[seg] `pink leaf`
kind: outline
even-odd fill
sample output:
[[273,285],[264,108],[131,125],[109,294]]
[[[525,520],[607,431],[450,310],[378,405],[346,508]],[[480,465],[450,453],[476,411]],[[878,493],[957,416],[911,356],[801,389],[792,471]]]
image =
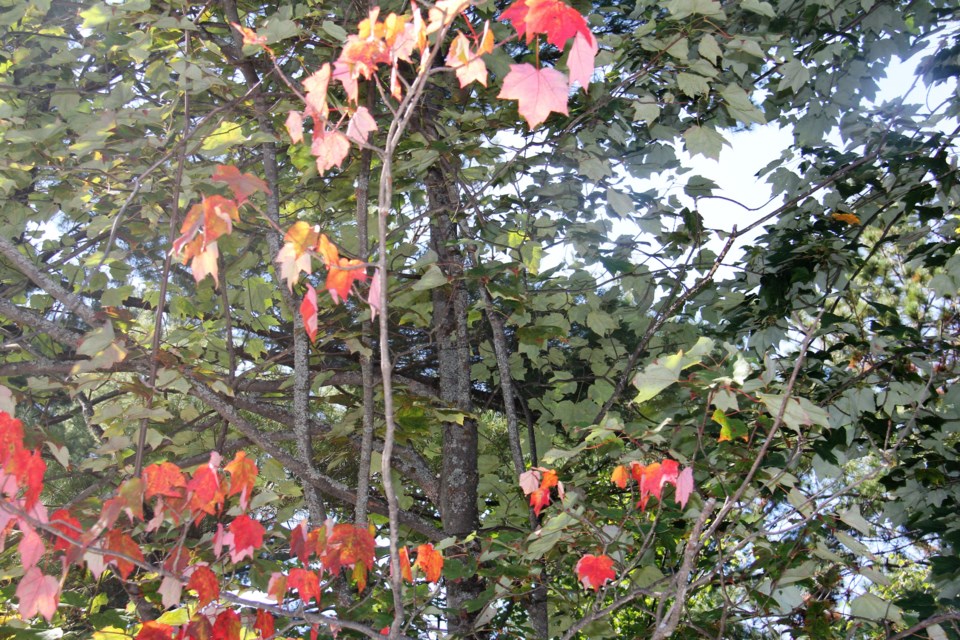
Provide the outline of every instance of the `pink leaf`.
[[339,167],[348,154],[350,146],[347,137],[338,131],[326,131],[321,127],[315,130],[311,150],[312,154],[316,157],[317,171],[322,174],[334,166]]
[[339,81],[343,86],[347,94],[348,98],[351,102],[356,103],[358,96],[358,87],[357,76],[352,73],[349,65],[343,62],[338,61],[334,63],[333,78]]
[[377,125],[367,108],[363,106],[359,106],[349,122],[346,133],[347,137],[361,145],[367,142],[370,132],[378,130]]
[[318,320],[317,313],[318,307],[316,289],[311,285],[307,283],[307,290],[299,310],[303,320],[304,327],[311,341],[314,342],[318,331]]
[[16,594],[19,600],[19,611],[22,618],[26,620],[39,613],[49,622],[52,618],[57,609],[59,602],[60,587],[59,582],[54,576],[44,576],[38,567],[32,567],[25,574],[17,587]]
[[22,562],[24,568],[31,568],[35,566],[43,555],[45,548],[44,544],[40,536],[31,528],[26,525],[22,521],[19,525],[23,533],[22,537],[18,545],[18,550],[20,554]]
[[293,143],[296,144],[303,142],[303,119],[302,114],[298,111],[290,111],[285,122],[286,129]]
[[169,576],[165,576],[161,582],[158,592],[161,594],[163,607],[168,609],[180,603],[183,585],[179,579]]
[[688,467],[680,472],[676,482],[675,501],[683,508],[684,508],[694,488],[694,482],[692,468]]
[[381,300],[382,285],[381,280],[381,272],[378,268],[374,274],[371,282],[367,301],[370,307],[371,313],[371,323],[375,320],[377,314],[382,313]]
[[590,80],[594,72],[595,58],[598,51],[598,44],[592,34],[586,35],[578,31],[575,36],[573,44],[568,54],[567,63],[571,84],[579,83],[586,93],[589,86]]
[[525,495],[529,495],[538,489],[539,490],[541,474],[537,469],[531,469],[521,474],[519,478],[519,483]]
[[566,76],[555,69],[547,68],[539,69],[529,64],[510,64],[510,71],[504,79],[498,98],[517,100],[519,114],[525,118],[530,128],[534,128],[543,122],[552,111],[566,115],[568,111],[567,104],[569,87]]

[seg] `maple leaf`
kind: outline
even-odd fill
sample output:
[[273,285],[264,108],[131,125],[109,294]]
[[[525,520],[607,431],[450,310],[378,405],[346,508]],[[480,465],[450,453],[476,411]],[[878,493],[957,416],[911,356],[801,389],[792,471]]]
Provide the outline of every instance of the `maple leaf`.
[[144,562],[144,557],[139,546],[129,535],[119,529],[111,529],[104,537],[104,549],[109,552],[114,551],[123,556],[105,553],[104,558],[108,564],[114,564],[117,568],[119,574],[122,579],[126,580],[135,567],[133,560]]
[[399,561],[401,577],[409,583],[413,582],[411,563],[409,559],[409,552],[406,546],[399,548],[398,555],[398,561]]
[[609,557],[605,555],[595,556],[591,554],[585,554],[578,562],[575,568],[576,575],[584,587],[593,589],[598,592],[605,582],[614,580],[616,575],[612,568],[613,564],[613,560]]
[[519,475],[519,484],[525,495],[529,495],[538,489],[540,485],[541,472],[537,469],[531,469]]
[[547,469],[543,469],[543,470],[540,486],[541,489],[548,489],[559,485],[559,483],[557,474],[555,470]]
[[487,69],[481,55],[492,51],[493,43],[492,33],[489,29],[489,21],[486,26],[479,50],[474,53],[470,48],[469,40],[463,33],[459,33],[451,44],[445,63],[449,67],[455,70],[461,88],[475,81],[487,87]]
[[29,453],[24,451],[17,459],[17,463],[12,471],[14,475],[25,488],[24,497],[24,510],[30,510],[36,504],[43,489],[43,479],[46,468],[46,463],[41,457],[40,450],[35,450]]
[[640,500],[639,504],[642,511],[645,508],[650,496],[656,497],[659,501],[661,497],[662,485],[661,481],[662,473],[661,463],[652,463],[643,467],[643,474],[640,483]]
[[[227,183],[235,199],[234,208],[241,206],[253,193],[261,192],[269,195],[271,191],[264,180],[250,173],[241,173],[237,167],[230,165],[218,165],[211,180]],[[239,213],[235,219],[239,220]]]
[[307,531],[306,521],[302,521],[297,525],[292,528],[290,538],[290,553],[299,559],[302,564],[306,564],[309,560],[312,551],[308,544],[309,535]]
[[366,143],[371,132],[378,130],[378,126],[369,111],[365,106],[359,106],[347,125],[346,136],[358,144],[362,144]]
[[550,490],[541,488],[534,491],[530,494],[530,504],[534,509],[535,515],[539,516],[542,509],[551,503]]
[[195,567],[191,574],[186,586],[189,589],[196,591],[198,598],[197,608],[201,609],[208,604],[218,599],[220,594],[220,588],[219,581],[216,575],[209,567],[200,565]]
[[291,293],[294,285],[299,279],[301,271],[308,274],[312,273],[312,258],[308,251],[317,243],[317,234],[316,227],[312,227],[304,221],[296,221],[285,234],[284,244],[275,259],[280,268],[280,278],[286,280]]
[[189,493],[189,509],[198,512],[197,519],[201,519],[203,514],[216,515],[222,506],[225,498],[219,475],[209,463],[197,468],[187,485]]
[[[520,37],[523,37],[527,30],[526,19],[529,9],[527,4],[527,0],[518,0],[500,14],[500,21],[509,21],[514,27]],[[527,36],[527,43],[531,42],[535,34],[532,33]]]
[[[209,275],[218,283],[218,256],[219,258],[218,246],[215,241],[206,245],[201,245],[201,248],[194,254],[190,265],[191,271],[197,284]],[[202,238],[198,237],[195,241],[200,242]]]
[[854,214],[850,213],[833,213],[830,217],[834,220],[846,223],[850,225],[856,225],[861,223],[859,217]]
[[137,520],[143,520],[143,498],[144,492],[142,479],[134,477],[127,480],[121,484],[114,499],[119,502],[131,522]]
[[269,50],[266,46],[267,42],[267,37],[258,35],[255,30],[254,30],[231,21],[231,25],[243,36],[243,45],[257,46]]
[[664,459],[661,464],[661,473],[660,486],[662,487],[666,484],[672,484],[676,486],[677,479],[679,471],[679,463],[671,459]]
[[187,640],[209,640],[213,633],[211,624],[207,616],[195,613],[186,627],[185,631]]
[[331,242],[325,234],[320,234],[316,241],[316,250],[326,266],[335,265],[339,265],[339,252],[335,244]]
[[453,22],[459,14],[463,12],[470,4],[470,0],[438,0],[430,8],[428,12],[428,24],[426,30],[428,35]]
[[27,569],[35,566],[43,555],[45,551],[45,546],[41,537],[28,525],[22,521],[18,524],[23,534],[18,544],[18,552],[21,557],[22,566]]
[[324,566],[333,574],[338,574],[342,567],[353,568],[358,564],[362,564],[364,571],[369,570],[373,565],[375,557],[375,541],[373,536],[367,528],[354,526],[349,524],[336,524],[328,537],[321,559]]
[[172,576],[164,576],[158,589],[158,593],[161,594],[161,602],[165,610],[171,608],[180,603],[182,593],[183,585],[180,579]]
[[348,297],[354,281],[366,282],[367,276],[363,262],[355,259],[340,258],[338,266],[329,265],[325,286],[334,302],[338,304]]
[[59,605],[60,587],[59,581],[54,577],[45,575],[35,566],[27,570],[17,586],[16,595],[19,601],[18,609],[22,618],[26,620],[39,613],[49,622],[50,622]]
[[546,34],[548,42],[561,50],[567,41],[577,33],[592,37],[591,33],[584,17],[575,9],[560,0],[526,0],[528,10],[524,19],[527,31],[528,43],[532,38],[532,34]]
[[69,540],[79,540],[84,530],[79,520],[73,517],[67,509],[58,509],[50,515],[49,525],[63,536],[57,536],[54,542],[54,551],[66,551],[79,548]]
[[253,557],[253,552],[262,546],[265,529],[259,522],[244,514],[237,517],[229,524],[229,531],[233,536],[230,547],[230,555],[232,563],[237,563],[245,557]]
[[257,609],[256,618],[253,627],[260,635],[260,637],[264,639],[273,638],[275,634],[275,618],[271,612],[261,609]]
[[435,583],[440,579],[444,560],[441,552],[435,550],[431,543],[422,544],[417,547],[417,558],[414,565],[422,571],[429,582]]
[[235,454],[234,459],[225,466],[225,471],[230,474],[230,488],[228,496],[240,494],[240,502],[241,508],[246,509],[258,475],[258,469],[256,463],[247,457],[245,451],[241,450]]
[[369,289],[367,302],[370,307],[371,314],[370,319],[371,323],[375,320],[378,313],[382,313],[381,299],[382,287],[382,276],[379,268],[374,272]]
[[298,568],[291,569],[287,578],[287,589],[296,589],[301,600],[307,605],[311,599],[315,599],[318,605],[320,604],[320,593],[319,578],[316,572]]
[[24,435],[22,422],[5,412],[0,412],[0,465],[5,467],[13,454],[23,448],[23,441]]
[[348,64],[337,60],[334,64],[332,77],[337,80],[342,84],[350,102],[356,103],[358,96],[358,87],[357,76],[353,74]]
[[342,133],[338,131],[328,131],[323,127],[315,127],[311,149],[311,153],[315,156],[318,173],[321,175],[331,168],[340,166],[349,153],[350,146],[348,138]]
[[212,629],[212,640],[241,640],[242,624],[239,616],[233,609],[227,609],[220,613],[215,620]]
[[285,121],[285,127],[291,139],[292,143],[297,144],[301,143],[303,140],[303,117],[300,111],[291,110],[288,115]]
[[694,482],[692,468],[688,467],[680,472],[676,482],[675,500],[683,510],[694,488]]
[[567,62],[570,84],[578,83],[587,92],[595,67],[595,59],[598,52],[598,45],[594,36],[587,31],[586,35],[578,31],[574,38],[574,42],[568,54]]
[[337,62],[345,64],[354,78],[362,76],[367,79],[371,78],[379,65],[391,63],[389,50],[385,41],[381,38],[377,38],[372,34],[368,37],[362,37],[358,34],[348,36]]
[[[328,119],[329,109],[327,101],[327,93],[332,73],[329,63],[325,63],[320,69],[304,80],[303,85],[306,90],[305,101],[307,105],[307,113],[320,125]],[[302,130],[302,119],[301,121],[301,132]]]
[[619,465],[614,470],[611,475],[611,481],[621,489],[625,489],[629,478],[628,472],[625,466]]
[[278,572],[273,572],[269,581],[267,592],[268,596],[276,600],[278,605],[282,605],[287,591],[287,577],[285,574]]
[[173,636],[174,628],[170,625],[154,621],[144,622],[134,639],[136,640],[170,640]]
[[569,86],[565,75],[555,69],[548,68],[538,69],[531,64],[510,64],[510,71],[504,79],[498,98],[517,100],[519,114],[524,117],[531,129],[544,122],[551,111],[566,115],[568,111],[567,105]]
[[318,317],[317,313],[318,309],[317,295],[314,287],[308,283],[306,292],[299,309],[305,330],[312,343],[315,341],[318,330]]
[[145,498],[149,499],[157,495],[177,498],[183,497],[186,487],[186,479],[181,470],[176,464],[167,461],[160,463],[154,463],[144,468],[142,475],[144,482]]

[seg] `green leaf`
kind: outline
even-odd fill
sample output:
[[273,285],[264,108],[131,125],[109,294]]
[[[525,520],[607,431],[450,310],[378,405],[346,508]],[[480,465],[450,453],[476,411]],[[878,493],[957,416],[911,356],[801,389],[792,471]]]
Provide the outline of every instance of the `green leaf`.
[[431,289],[448,284],[447,278],[442,272],[436,264],[430,264],[426,271],[417,282],[413,285],[412,289],[416,291],[422,291]]
[[701,155],[715,160],[719,160],[721,150],[723,145],[728,144],[721,134],[711,128],[698,125],[693,125],[685,131],[683,135],[687,151],[692,155]]
[[682,72],[677,75],[677,81],[680,91],[689,96],[694,97],[698,95],[708,95],[710,91],[710,85],[706,78],[696,74]]
[[766,120],[763,113],[752,103],[747,93],[740,87],[736,85],[727,85],[719,91],[721,96],[726,103],[727,111],[738,120],[747,124],[757,123],[758,124],[764,124]]

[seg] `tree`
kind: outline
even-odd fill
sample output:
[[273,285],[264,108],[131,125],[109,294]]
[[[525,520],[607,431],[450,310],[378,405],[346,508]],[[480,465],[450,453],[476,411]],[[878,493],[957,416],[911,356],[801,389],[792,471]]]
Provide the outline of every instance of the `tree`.
[[[69,635],[238,638],[244,626],[263,637],[316,635],[517,637],[953,637],[957,618],[957,338],[956,100],[918,107],[905,99],[876,105],[876,81],[891,58],[942,43],[920,66],[926,82],[956,88],[956,9],[951,3],[651,2],[604,5],[524,0],[505,5],[444,0],[432,5],[218,2],[200,6],[41,0],[10,3],[2,13],[0,315],[3,322],[0,515],[7,541],[9,633],[57,627]],[[781,204],[714,230],[697,209],[706,199],[730,196],[683,165],[690,154],[717,158],[736,129],[767,124],[791,128],[796,143],[765,174]],[[639,192],[638,181],[655,174],[677,182],[684,196]]]

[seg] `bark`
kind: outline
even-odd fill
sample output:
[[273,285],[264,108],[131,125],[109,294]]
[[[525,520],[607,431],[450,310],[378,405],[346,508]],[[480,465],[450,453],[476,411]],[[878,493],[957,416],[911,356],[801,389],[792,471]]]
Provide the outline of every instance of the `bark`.
[[[428,170],[426,183],[431,214],[431,248],[438,254],[438,266],[447,277],[449,285],[433,289],[433,323],[434,343],[437,354],[440,398],[447,405],[465,412],[471,412],[470,345],[467,324],[468,297],[464,279],[464,258],[458,246],[456,226],[452,220],[458,209],[457,189],[438,166]],[[463,538],[478,528],[478,437],[476,420],[465,419],[462,424],[452,422],[442,424],[442,464],[440,490],[441,521],[445,535]],[[477,614],[467,611],[466,602],[479,597],[484,587],[482,580],[476,575],[447,583],[448,629],[455,637],[478,638],[472,627]],[[466,560],[478,556],[478,546],[475,542],[458,545],[452,552]]]

